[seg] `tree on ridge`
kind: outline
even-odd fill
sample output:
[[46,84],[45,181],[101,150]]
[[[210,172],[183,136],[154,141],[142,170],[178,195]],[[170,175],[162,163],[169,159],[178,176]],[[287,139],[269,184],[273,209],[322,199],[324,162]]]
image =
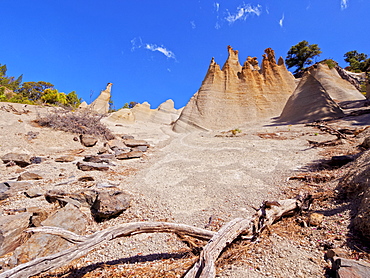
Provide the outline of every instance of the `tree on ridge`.
[[319,56],[322,52],[318,46],[317,44],[310,44],[306,41],[304,40],[291,47],[287,54],[287,56],[285,60],[285,62],[288,68],[297,67],[293,74],[296,74],[302,70],[307,66],[313,63],[312,57],[313,59],[315,56]]

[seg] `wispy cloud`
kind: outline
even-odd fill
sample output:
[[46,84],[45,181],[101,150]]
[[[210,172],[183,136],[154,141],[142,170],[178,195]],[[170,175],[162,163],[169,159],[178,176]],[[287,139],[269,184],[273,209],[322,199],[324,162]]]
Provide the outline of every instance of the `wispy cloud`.
[[341,0],[341,9],[343,10],[347,8],[348,6],[348,1],[350,0]]
[[196,27],[196,25],[194,21],[192,21],[190,22],[192,29],[195,29]]
[[166,57],[175,59],[176,61],[175,54],[173,52],[167,49],[163,46],[158,46],[155,44],[146,44],[144,48],[153,51],[157,51],[165,55]]
[[281,20],[280,18],[279,23],[280,27],[283,27],[283,22],[285,18],[284,14],[283,13]]
[[139,37],[131,40],[131,46],[132,44],[131,51],[142,48],[152,51],[157,51],[163,54],[168,58],[172,58],[172,59],[176,60],[176,57],[174,53],[162,45],[161,46],[155,45],[157,44],[143,43],[141,37]]
[[228,16],[224,18],[227,21],[231,24],[238,20],[246,20],[246,19],[250,14],[254,14],[258,16],[261,14],[261,5],[254,6],[254,7],[249,4],[244,4],[238,7],[236,12],[232,14],[228,11],[227,10]]
[[216,10],[216,12],[218,12],[220,7],[220,5],[217,1],[216,3],[215,1],[214,6]]

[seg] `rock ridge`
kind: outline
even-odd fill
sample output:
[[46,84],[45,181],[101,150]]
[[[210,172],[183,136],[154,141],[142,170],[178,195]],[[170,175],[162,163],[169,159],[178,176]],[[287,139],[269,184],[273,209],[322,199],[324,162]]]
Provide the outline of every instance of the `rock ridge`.
[[200,88],[192,97],[182,112],[179,118],[175,123],[173,129],[177,132],[187,132],[193,130],[218,130],[234,128],[249,122],[253,122],[263,118],[267,118],[279,115],[289,97],[293,92],[296,86],[294,77],[286,68],[281,57],[276,64],[275,53],[271,48],[266,48],[260,68],[256,57],[248,57],[241,67],[238,57],[238,52],[228,45],[228,58],[222,68],[222,70],[212,57],[208,70]]

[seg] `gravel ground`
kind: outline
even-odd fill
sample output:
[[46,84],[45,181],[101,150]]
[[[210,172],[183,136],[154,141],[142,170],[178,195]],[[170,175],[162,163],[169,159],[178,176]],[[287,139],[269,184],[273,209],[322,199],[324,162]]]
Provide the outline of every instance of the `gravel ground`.
[[[233,218],[250,216],[254,211],[252,207],[259,207],[264,200],[285,199],[305,189],[299,181],[288,181],[288,177],[307,172],[311,164],[321,156],[318,149],[310,147],[306,140],[323,141],[333,139],[332,135],[302,125],[288,126],[270,126],[262,124],[240,127],[241,132],[234,136],[227,132],[204,132],[185,134],[173,133],[170,126],[138,122],[134,125],[108,125],[115,134],[128,134],[147,141],[152,145],[144,158],[127,161],[116,161],[108,172],[84,172],[77,170],[76,163],[88,154],[96,154],[103,142],[92,148],[85,148],[78,142],[72,140],[75,135],[34,126],[30,123],[39,114],[45,113],[42,109],[14,104],[16,110],[29,109],[30,113],[18,115],[0,109],[0,130],[5,131],[0,133],[1,156],[9,152],[23,152],[47,158],[45,162],[22,169],[17,166],[9,167],[0,164],[0,173],[2,181],[14,179],[24,170],[35,172],[43,176],[42,180],[31,183],[43,192],[52,189],[58,189],[70,192],[97,187],[102,183],[113,184],[114,188],[130,192],[134,198],[131,207],[118,217],[102,223],[91,222],[86,234],[124,223],[138,221],[166,221],[186,224],[216,230]],[[255,243],[236,242],[225,252],[218,266],[218,277],[324,277],[324,269],[327,265],[324,260],[325,240],[336,242],[334,247],[344,247],[348,210],[342,210],[339,217],[337,213],[325,218],[323,226],[319,228],[301,227],[295,219],[282,221],[276,224]],[[196,258],[196,252],[174,234],[141,234],[126,238],[120,238],[104,244],[59,272],[68,277],[180,277]],[[0,204],[3,216],[17,208],[38,206],[53,210],[53,205],[47,203],[43,197],[29,199],[22,192]],[[53,159],[64,154],[75,154],[76,160],[69,163],[57,163]],[[87,183],[78,182],[78,177],[92,175],[96,181]],[[332,192],[330,185],[325,185],[320,191]],[[31,131],[38,135],[30,140],[26,134]],[[319,211],[326,205],[322,203],[313,208]],[[46,277],[57,277],[55,271]],[[338,205],[327,203],[334,209]],[[5,255],[0,261],[8,260]],[[332,241],[332,236],[339,238]]]

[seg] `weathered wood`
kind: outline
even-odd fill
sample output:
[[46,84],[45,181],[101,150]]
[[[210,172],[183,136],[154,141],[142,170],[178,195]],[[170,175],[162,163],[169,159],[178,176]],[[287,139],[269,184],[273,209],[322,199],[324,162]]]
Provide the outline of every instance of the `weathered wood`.
[[216,273],[215,262],[224,248],[228,245],[244,231],[249,228],[253,224],[253,219],[248,219],[236,218],[225,225],[217,232],[207,244],[201,253],[198,261],[194,265],[190,271],[183,278],[196,278],[194,277],[204,278],[215,277]]
[[33,276],[65,265],[72,261],[85,255],[92,250],[105,241],[108,241],[120,237],[130,236],[135,234],[159,232],[187,234],[196,238],[208,240],[215,234],[215,232],[195,227],[182,224],[163,222],[136,222],[132,223],[128,223],[118,226],[109,228],[86,237],[78,235],[60,228],[52,227],[43,227],[31,228],[26,231],[31,232],[43,232],[60,236],[71,242],[80,242],[71,248],[70,248],[49,256],[38,258],[29,262],[22,264],[0,274],[0,278],[21,278]]
[[263,229],[272,224],[283,216],[299,211],[304,203],[302,199],[289,199],[276,202],[263,202],[259,210],[251,217],[246,219],[238,218],[231,221],[222,227],[217,233],[212,231],[182,224],[163,222],[141,222],[127,223],[100,231],[88,236],[81,236],[69,231],[60,228],[52,227],[43,227],[31,228],[26,231],[31,232],[42,232],[57,235],[77,245],[70,248],[49,256],[35,259],[35,260],[22,264],[0,274],[0,278],[4,278],[27,277],[35,275],[66,265],[72,261],[85,255],[102,243],[120,237],[130,236],[141,233],[149,233],[158,232],[173,233],[190,236],[209,241],[202,252],[199,260],[186,275],[185,278],[200,277],[215,277],[216,273],[214,263],[224,248],[240,235],[244,235],[248,239],[256,238]]
[[255,238],[263,229],[272,224],[283,216],[293,214],[301,209],[303,204],[303,200],[295,199],[289,199],[276,202],[264,202],[260,209],[256,213],[255,215],[248,219],[238,218],[229,222],[220,229],[207,244],[201,253],[198,261],[189,271],[184,278],[211,278],[216,276],[215,262],[224,248],[235,240],[240,235],[247,235],[249,239]]

